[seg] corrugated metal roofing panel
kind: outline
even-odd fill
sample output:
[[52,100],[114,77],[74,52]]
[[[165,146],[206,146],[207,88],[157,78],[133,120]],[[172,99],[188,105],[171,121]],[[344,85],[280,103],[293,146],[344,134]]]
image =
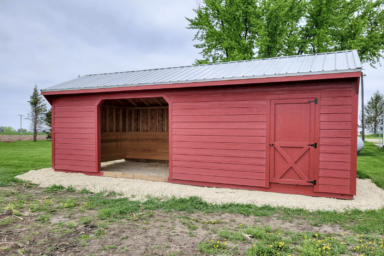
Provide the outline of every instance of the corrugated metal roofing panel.
[[139,86],[148,85],[211,81],[230,80],[271,77],[276,77],[302,75],[306,75],[358,71],[362,69],[361,63],[356,50],[346,51],[326,53],[310,55],[302,55],[273,58],[221,63],[193,66],[187,66],[146,70],[87,75],[50,87],[41,91],[60,91],[86,89]]

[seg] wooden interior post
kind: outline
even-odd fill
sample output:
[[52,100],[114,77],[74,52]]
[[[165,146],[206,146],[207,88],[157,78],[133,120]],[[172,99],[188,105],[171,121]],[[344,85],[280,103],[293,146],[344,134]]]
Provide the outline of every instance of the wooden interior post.
[[113,132],[116,132],[117,129],[116,124],[117,126],[116,119],[116,108],[113,108]]
[[120,111],[120,116],[119,114],[120,118],[120,124],[119,131],[122,132],[123,131],[122,128],[123,127],[122,122],[123,121],[122,116],[123,109],[120,109],[119,113]]
[[134,121],[134,116],[135,112],[136,111],[132,110],[132,132],[136,131],[134,129],[135,126]]
[[107,108],[105,108],[106,122],[106,132],[109,132],[109,109]]
[[129,126],[128,128],[129,120],[128,122],[129,112],[130,110],[127,109],[126,112],[126,127],[125,125],[126,129],[125,132],[129,132]]
[[159,109],[156,109],[156,120],[157,126],[156,127],[156,131],[159,131]]

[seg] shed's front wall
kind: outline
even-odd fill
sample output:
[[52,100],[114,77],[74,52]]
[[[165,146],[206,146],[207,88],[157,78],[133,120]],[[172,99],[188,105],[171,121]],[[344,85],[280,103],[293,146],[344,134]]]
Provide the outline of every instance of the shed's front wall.
[[[179,183],[256,189],[315,195],[342,197],[355,194],[356,180],[356,144],[358,79],[353,79],[311,82],[291,83],[236,87],[230,87],[114,93],[81,95],[75,96],[57,96],[53,101],[53,165],[56,170],[99,173],[100,132],[98,106],[103,99],[142,97],[164,97],[169,104],[169,152],[170,170],[169,181]],[[270,116],[271,102],[275,100],[296,99],[314,99],[317,98],[315,136],[319,145],[313,171],[317,182],[316,186],[291,185],[270,183]]]

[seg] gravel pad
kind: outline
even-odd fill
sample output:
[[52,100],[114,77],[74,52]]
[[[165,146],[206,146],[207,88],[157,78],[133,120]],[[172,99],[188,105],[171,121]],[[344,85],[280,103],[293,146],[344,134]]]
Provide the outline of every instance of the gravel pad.
[[357,194],[353,200],[345,200],[319,197],[315,197],[267,192],[205,187],[194,186],[175,184],[163,182],[156,182],[140,180],[94,176],[77,173],[72,173],[56,172],[51,168],[45,168],[47,169],[33,170],[21,175],[17,176],[17,178],[37,184],[43,187],[48,187],[53,185],[72,186],[78,190],[87,189],[93,192],[108,191],[113,191],[121,193],[125,196],[129,197],[133,200],[145,200],[147,195],[162,198],[168,198],[174,196],[180,198],[184,198],[195,196],[202,198],[204,201],[217,204],[231,203],[252,204],[260,206],[267,205],[306,209],[310,211],[325,210],[342,212],[348,209],[358,209],[362,210],[379,209],[384,207],[384,190],[379,188],[369,180],[357,179]]
[[136,174],[141,174],[153,176],[164,177],[168,177],[169,171],[168,163],[162,163],[154,162],[150,163],[140,162],[128,162],[124,160],[117,160],[115,161],[105,162],[101,164],[101,171],[107,172],[109,171],[114,172],[118,172]]

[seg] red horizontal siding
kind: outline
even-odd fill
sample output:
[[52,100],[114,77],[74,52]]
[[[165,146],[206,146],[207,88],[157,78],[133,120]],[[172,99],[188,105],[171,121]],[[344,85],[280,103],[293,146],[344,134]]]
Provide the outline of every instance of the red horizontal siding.
[[75,126],[75,129],[84,128],[95,128],[95,123],[86,122],[76,123],[58,122],[56,122],[55,125],[56,128],[74,128]]
[[69,160],[78,160],[90,162],[94,161],[95,156],[93,155],[86,155],[68,154],[56,153],[55,156],[56,159]]
[[323,130],[350,130],[351,128],[351,122],[337,122],[333,121],[335,122],[320,122],[320,129]]
[[95,151],[93,150],[84,150],[70,149],[66,149],[56,148],[55,151],[56,154],[67,154],[71,155],[88,156],[95,156]]
[[64,107],[58,106],[55,107],[55,114],[61,113],[76,112],[80,112],[78,111],[85,112],[94,112],[95,108],[95,106],[76,106],[74,103],[72,106],[68,106]]
[[61,112],[55,113],[55,118],[67,118],[71,117],[76,118],[80,118],[85,116],[89,116],[88,117],[93,115],[93,113],[89,111],[70,111],[66,112]]
[[323,185],[319,184],[318,187],[318,191],[321,192],[333,193],[342,194],[350,194],[350,188],[349,186],[331,185]]
[[84,116],[82,117],[56,117],[55,120],[56,123],[95,123],[95,118],[92,116]]
[[209,93],[205,94],[199,94],[198,96],[196,92],[192,93],[189,95],[178,95],[173,97],[172,100],[173,104],[190,102],[195,103],[196,101],[201,102],[215,102],[242,101],[257,101],[261,99],[262,101],[265,97],[265,94],[256,93],[251,91],[240,93],[232,92],[232,93],[229,91],[225,92],[221,91],[216,93],[210,94]]
[[173,123],[172,127],[175,129],[205,129],[258,129],[266,129],[266,123],[264,122],[222,122],[218,123],[214,122],[210,123],[206,122],[204,123]]
[[320,156],[320,161],[328,161],[345,162],[350,162],[350,154],[331,153],[321,153]]
[[71,98],[70,97],[60,98],[54,100],[54,103],[55,107],[64,107],[83,106],[92,106],[96,104],[97,104],[97,99],[89,99],[94,97],[87,96],[85,100],[84,98],[82,99],[78,96],[76,96]]
[[82,138],[76,139],[75,138],[71,139],[65,139],[57,138],[57,134],[55,142],[59,144],[79,144],[77,143],[84,145],[95,145],[95,143],[94,139],[86,139]]
[[335,138],[337,137],[331,138],[324,138],[320,137],[320,145],[340,146],[347,146],[351,145],[351,138]]
[[87,172],[97,172],[97,168],[96,167],[84,166],[77,166],[69,164],[55,164],[55,169],[67,171]]
[[56,158],[55,161],[56,165],[66,165],[81,166],[90,167],[94,167],[95,165],[94,161],[75,160],[69,159],[64,159]]
[[319,180],[319,184],[324,185],[333,185],[342,186],[346,186],[348,187],[350,182],[349,178],[345,178],[327,177],[320,177]]
[[351,131],[349,130],[320,130],[320,137],[323,138],[331,138],[335,137],[336,138],[340,138],[344,137],[350,139],[351,137]]
[[[265,173],[266,113],[266,100],[256,100],[262,95],[227,92],[223,93],[193,95],[173,95],[172,100],[172,157],[172,179],[229,184],[261,186],[265,186]],[[250,179],[262,179],[256,182]]]
[[249,122],[253,122],[266,121],[266,116],[265,114],[261,114],[249,115],[244,114],[242,115],[220,116],[192,116],[194,117],[188,116],[173,116],[173,124],[178,123],[186,122],[190,123],[193,120],[194,123],[199,122]]
[[349,105],[347,106],[321,106],[320,109],[320,113],[339,113],[337,114],[344,113],[351,113],[351,106]]
[[226,157],[210,156],[188,155],[184,155],[174,154],[173,156],[173,160],[180,161],[204,162],[209,163],[220,163],[239,164],[260,165],[265,165],[265,159],[259,158],[255,158],[233,157]]
[[344,97],[348,97],[352,95],[352,93],[351,84],[350,84],[346,86],[348,88],[342,89],[325,89],[320,91],[321,97],[322,98],[333,98]]
[[330,98],[323,97],[325,98],[321,98],[321,105],[324,106],[331,105],[335,106],[340,105],[351,105],[352,103],[352,98],[350,97],[328,97]]
[[223,163],[214,163],[204,162],[184,161],[186,160],[180,161],[174,160],[173,162],[173,166],[175,167],[179,167],[200,168],[207,169],[222,170],[226,171],[247,172],[253,172],[264,173],[265,171],[265,166],[259,165],[245,164],[241,164],[235,163],[237,164]]
[[340,170],[324,169],[320,169],[319,172],[319,176],[322,177],[327,177],[344,178],[350,178],[350,170]]
[[265,178],[265,173],[247,172],[226,171],[222,170],[196,168],[174,167],[173,169],[174,173],[190,174],[195,175],[202,175],[222,177],[235,178],[251,179],[255,179],[264,180]]
[[204,149],[182,148],[174,148],[173,151],[175,154],[194,155],[216,156],[221,156],[242,157],[250,157],[261,158],[265,158],[265,151],[261,151],[241,150],[219,149]]
[[76,100],[69,98],[65,100],[63,99],[54,101],[54,113],[53,117],[54,123],[54,127],[53,131],[54,135],[54,155],[55,169],[71,171],[86,172],[97,172],[98,170],[96,160],[96,138],[95,134],[96,130],[96,100]]
[[208,136],[188,135],[173,135],[173,141],[190,142],[215,142],[222,143],[220,142],[239,143],[266,143],[266,137],[250,137],[230,136]]
[[351,148],[350,146],[335,146],[321,145],[320,149],[320,153],[334,153],[338,154],[339,153],[350,154]]
[[329,94],[320,100],[320,145],[319,150],[320,154],[319,173],[319,192],[338,193],[343,193],[350,194],[351,174],[351,140],[356,138],[352,131],[352,91],[352,87],[348,92],[344,89],[335,94]]
[[320,168],[328,169],[345,170],[350,170],[350,163],[348,162],[333,162],[329,161],[325,162],[326,161],[320,161]]
[[95,150],[95,145],[91,145],[77,144],[60,144],[56,143],[55,145],[55,149],[68,149],[72,150],[76,149],[81,150]]
[[209,109],[210,108],[204,109],[174,109],[173,111],[173,115],[178,116],[176,115],[187,116],[195,116],[193,115],[202,116],[210,116],[208,115],[220,116],[237,115],[246,113],[251,115],[260,114],[266,114],[266,108],[264,107],[261,107],[257,108],[232,108],[220,109],[222,108],[216,109],[213,108]]
[[265,144],[261,144],[241,143],[226,143],[218,142],[220,143],[210,142],[181,142],[177,141],[173,142],[173,148],[200,149],[221,149],[242,150],[260,150],[264,151],[265,149]]
[[55,133],[60,133],[77,134],[93,134],[95,133],[95,129],[93,128],[84,128],[82,127],[76,128],[76,126],[74,126],[70,128],[55,127]]
[[346,114],[321,114],[320,117],[320,121],[323,122],[330,122],[347,121],[351,121],[352,119],[352,115],[348,113],[344,113]]
[[194,136],[209,135],[217,136],[219,135],[230,136],[234,136],[253,137],[251,136],[260,137],[265,137],[266,135],[266,130],[243,129],[242,129],[173,129],[173,134],[176,135],[196,135]]
[[175,173],[173,175],[173,179],[178,180],[184,180],[208,182],[214,183],[233,184],[238,185],[253,186],[257,186],[264,187],[265,185],[265,180],[251,179],[227,178],[229,177],[208,176],[196,175],[189,174]]
[[236,108],[248,108],[256,106],[266,106],[266,101],[264,100],[260,100],[258,101],[219,101],[213,102],[215,101],[209,102],[191,102],[175,103],[174,102],[173,107],[178,109],[191,108],[205,108],[203,109],[210,108],[229,108],[227,107]]

